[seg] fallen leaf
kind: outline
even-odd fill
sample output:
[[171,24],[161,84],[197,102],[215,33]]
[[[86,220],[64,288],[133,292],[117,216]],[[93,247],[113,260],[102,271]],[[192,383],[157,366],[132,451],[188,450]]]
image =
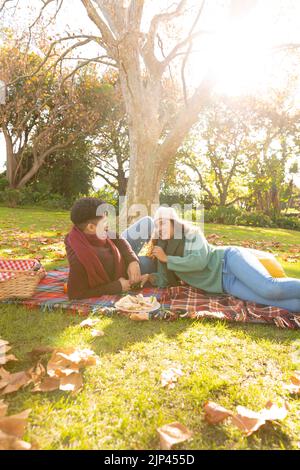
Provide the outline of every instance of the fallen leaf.
[[15,437],[22,438],[24,434],[27,421],[29,415],[31,411],[30,409],[22,412],[18,414],[10,416],[7,416],[0,418],[0,430],[5,433]]
[[204,407],[205,415],[205,419],[208,423],[213,424],[217,424],[223,421],[227,418],[232,416],[233,414],[232,412],[214,402],[210,401],[209,401],[205,403]]
[[23,371],[11,374],[3,369],[2,367],[0,370],[0,377],[1,375],[2,379],[0,382],[0,389],[4,389],[2,391],[2,395],[12,393],[18,390],[23,387],[29,385],[32,381],[32,377],[31,379],[30,373]]
[[81,373],[74,373],[68,376],[60,378],[60,387],[59,385],[60,390],[67,391],[73,391],[71,392],[76,393],[82,388],[83,384],[83,381]]
[[1,431],[0,432],[0,450],[30,450],[31,448],[31,444],[27,442],[23,441],[19,439],[14,436],[9,435]]
[[48,392],[56,390],[58,390],[60,386],[60,379],[59,379],[55,377],[45,377],[42,382],[38,383],[33,389],[32,392]]
[[193,433],[187,428],[179,422],[174,422],[163,426],[157,429],[157,431],[160,437],[160,450],[170,450],[173,445],[183,442],[192,437]]
[[284,388],[292,394],[300,394],[300,374],[299,372],[295,372],[290,378],[291,383],[284,386]]
[[98,320],[96,319],[89,318],[85,320],[80,323],[79,326],[83,328],[91,328],[97,324],[98,322]]
[[34,384],[40,383],[42,379],[46,374],[46,370],[42,363],[38,363],[35,367],[29,370],[28,372],[30,375]]
[[56,352],[57,356],[62,358],[66,360],[66,362],[71,364],[76,365],[80,368],[92,365],[96,365],[97,364],[99,359],[92,350],[88,349],[74,349],[70,351],[58,350]]
[[290,378],[291,382],[295,385],[299,385],[300,387],[300,372],[295,372]]
[[105,335],[103,331],[94,329],[91,332],[91,336],[94,337],[103,337]]
[[13,354],[7,355],[6,356],[5,348],[6,350],[6,346],[2,346],[0,349],[0,365],[4,365],[10,361],[18,361],[18,360]]
[[184,375],[181,369],[179,368],[169,368],[162,372],[161,377],[161,383],[162,387],[166,387],[170,389],[174,388],[177,381],[179,377]]
[[[91,349],[84,349],[66,348],[64,349],[59,349],[54,351],[47,366],[47,373],[52,378],[59,379],[59,389],[65,391],[70,391],[75,393],[82,388],[83,384],[82,377],[79,370],[87,366],[96,365],[99,361],[99,359]],[[54,382],[47,382],[45,386],[44,382],[39,389],[35,389],[35,391],[42,391],[41,387],[51,386],[55,387],[58,385]]]
[[263,418],[267,421],[273,421],[280,420],[284,419],[287,415],[288,414],[288,410],[285,403],[283,407],[279,407],[275,404],[271,402],[268,402],[265,406],[265,408],[260,412]]
[[257,413],[242,406],[238,406],[237,409],[238,413],[236,415],[232,415],[231,419],[234,424],[243,432],[248,436],[249,436],[263,425],[265,424],[265,420],[260,413]]
[[5,416],[7,412],[8,405],[3,402],[5,401],[1,400],[0,401],[0,418]]

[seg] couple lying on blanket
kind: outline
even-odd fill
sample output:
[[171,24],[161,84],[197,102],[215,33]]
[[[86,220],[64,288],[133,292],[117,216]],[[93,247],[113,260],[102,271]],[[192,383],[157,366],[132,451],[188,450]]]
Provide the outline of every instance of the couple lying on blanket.
[[[226,293],[242,299],[265,305],[277,306],[292,312],[300,313],[300,280],[292,278],[274,278],[254,254],[248,248],[233,246],[214,246],[208,243],[201,230],[180,219],[172,207],[159,207],[154,217],[144,217],[119,235],[109,231],[107,212],[97,215],[105,205],[104,201],[94,198],[82,198],[75,203],[71,211],[72,229],[65,239],[67,253],[70,269],[68,283],[68,299],[81,299],[122,293],[133,290],[138,283],[141,288],[148,283],[158,287],[176,286],[184,283],[211,293],[219,294]],[[146,243],[152,247],[150,256],[137,256]]]

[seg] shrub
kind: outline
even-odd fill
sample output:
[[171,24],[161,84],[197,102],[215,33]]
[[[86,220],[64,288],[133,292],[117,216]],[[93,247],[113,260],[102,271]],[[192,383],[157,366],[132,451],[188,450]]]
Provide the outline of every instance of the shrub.
[[300,218],[292,217],[280,216],[276,218],[275,221],[277,227],[283,228],[300,231]]
[[22,200],[22,191],[17,189],[9,188],[7,188],[3,191],[2,196],[2,201],[10,207],[14,208],[20,204]]
[[243,214],[237,217],[236,216],[235,225],[243,225],[257,227],[276,227],[276,223],[267,215],[263,213],[259,212],[247,213],[249,212],[244,212]]

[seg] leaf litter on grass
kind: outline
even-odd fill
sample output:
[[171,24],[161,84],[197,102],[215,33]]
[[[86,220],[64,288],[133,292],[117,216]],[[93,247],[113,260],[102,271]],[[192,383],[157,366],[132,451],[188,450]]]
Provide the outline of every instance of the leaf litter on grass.
[[251,435],[261,427],[266,424],[267,421],[275,421],[282,420],[287,416],[288,412],[287,403],[280,407],[270,401],[266,403],[265,408],[257,412],[255,412],[243,406],[237,406],[237,414],[211,401],[209,401],[204,404],[205,420],[210,424],[218,424],[228,419],[242,431],[247,436]]
[[8,406],[3,400],[0,400],[0,450],[28,450],[32,448],[31,444],[22,440],[25,430],[27,423],[28,417],[31,411],[30,409],[24,411],[18,414],[14,415],[7,416],[7,412]]

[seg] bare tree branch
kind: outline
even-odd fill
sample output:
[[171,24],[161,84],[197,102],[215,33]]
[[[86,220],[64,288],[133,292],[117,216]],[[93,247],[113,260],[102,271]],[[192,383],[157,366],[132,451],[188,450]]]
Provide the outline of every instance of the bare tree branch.
[[1,13],[9,2],[10,2],[15,0],[4,0],[1,5],[0,8],[0,13]]
[[[19,76],[18,78],[7,84],[7,86],[11,86],[18,82],[18,81],[28,79],[38,75],[38,74],[43,67],[51,56],[51,52],[54,50],[55,46],[63,42],[68,41],[73,39],[86,38],[87,42],[94,40],[101,45],[101,39],[96,36],[90,35],[76,35],[70,36],[60,38],[52,42],[44,58],[39,65],[36,70],[35,70],[30,74]],[[69,52],[84,44],[83,42],[77,42],[67,50]],[[64,58],[64,52],[61,57]],[[53,66],[48,69],[49,71]],[[58,59],[57,63],[60,60]]]
[[187,3],[187,0],[181,0],[177,6],[176,9],[170,12],[166,12],[156,15],[152,18],[146,42],[141,49],[141,53],[145,62],[145,63],[150,70],[157,75],[161,75],[164,69],[167,65],[158,61],[155,55],[155,41],[158,28],[161,22],[167,22],[181,14],[183,10]]
[[89,17],[98,28],[101,33],[103,41],[107,49],[113,58],[117,59],[116,52],[116,41],[111,30],[109,28],[99,15],[91,0],[81,0],[86,9],[87,13]]
[[[187,104],[187,92],[185,78],[185,70],[186,64],[192,48],[193,40],[192,40],[189,45],[188,49],[182,63],[181,71],[181,75],[183,87],[184,99],[186,106]],[[205,6],[206,0],[203,0],[197,15],[193,24],[189,32],[188,37],[190,37],[198,23],[199,20],[203,12]]]
[[97,57],[85,60],[84,60],[72,70],[69,74],[65,76],[61,83],[61,88],[67,80],[71,77],[75,75],[78,71],[90,63],[93,62],[101,63],[110,67],[116,67],[116,65],[110,62],[107,62],[101,59],[107,58],[107,56],[98,56]]
[[143,13],[144,5],[145,0],[131,0],[131,1],[128,14],[129,24],[128,26],[130,30],[133,27],[135,29],[139,28],[141,23]]

